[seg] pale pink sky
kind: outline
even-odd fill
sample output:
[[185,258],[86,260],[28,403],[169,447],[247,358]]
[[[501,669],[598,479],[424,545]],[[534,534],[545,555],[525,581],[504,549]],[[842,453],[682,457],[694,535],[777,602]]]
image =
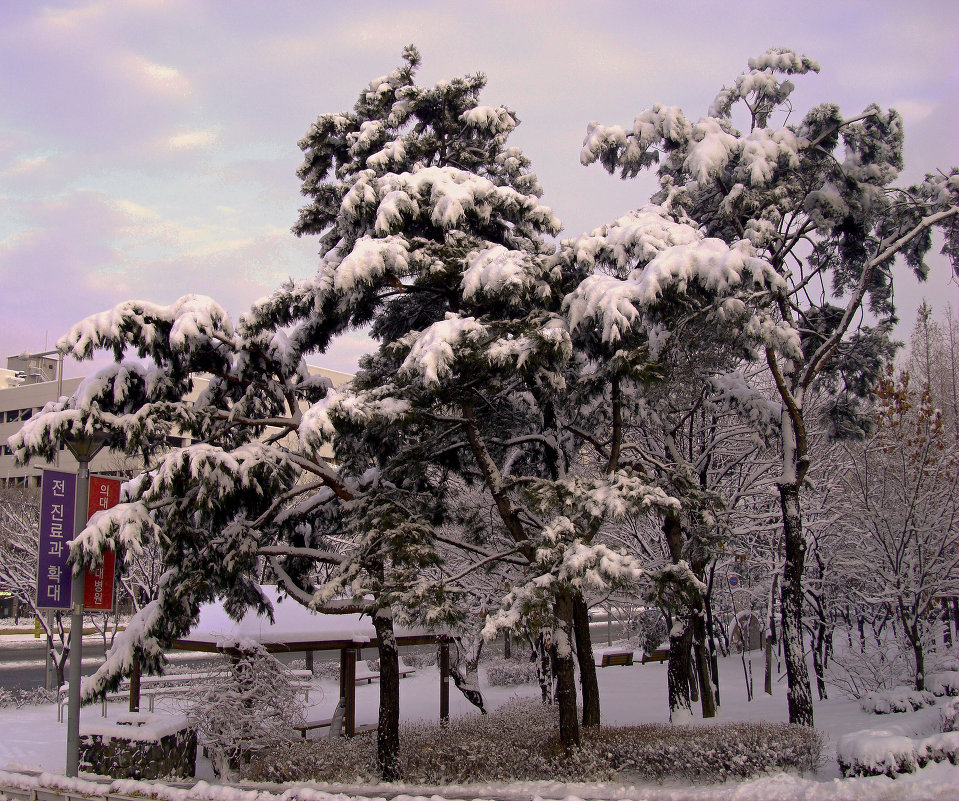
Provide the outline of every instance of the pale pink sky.
[[[799,79],[794,99],[797,120],[810,105],[831,100],[852,117],[872,101],[899,109],[907,122],[906,181],[959,163],[959,18],[954,1],[870,2],[556,2],[325,2],[302,0],[84,0],[46,3],[9,0],[0,9],[0,356],[48,348],[74,321],[132,297],[165,303],[191,292],[212,295],[236,315],[289,276],[304,277],[315,269],[317,242],[289,234],[300,204],[297,141],[319,113],[349,109],[365,83],[397,65],[403,45],[413,41],[423,54],[422,83],[478,71],[488,74],[487,103],[509,105],[523,121],[513,140],[531,156],[549,203],[565,224],[563,236],[575,236],[645,202],[653,185],[648,179],[623,182],[594,167],[582,168],[577,158],[588,121],[625,124],[655,101],[678,105],[694,118],[704,113],[717,90],[744,69],[746,60],[773,46],[790,46],[820,61],[822,74]],[[909,323],[923,293],[937,306],[959,299],[943,259],[934,260],[937,276],[925,287],[897,284],[901,316]],[[357,335],[310,361],[350,372],[369,342]]]

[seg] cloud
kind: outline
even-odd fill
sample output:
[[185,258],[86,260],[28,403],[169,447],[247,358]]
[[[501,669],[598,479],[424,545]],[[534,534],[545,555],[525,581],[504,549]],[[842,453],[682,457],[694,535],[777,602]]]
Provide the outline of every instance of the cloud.
[[143,90],[161,95],[167,95],[171,97],[185,97],[191,93],[191,86],[189,81],[181,71],[174,67],[156,63],[138,53],[122,53],[115,57],[115,69],[121,72],[124,77],[130,80]]
[[172,150],[190,150],[205,149],[210,147],[216,143],[217,139],[217,135],[215,131],[209,130],[195,130],[172,135],[164,140],[167,147]]
[[3,173],[4,177],[23,175],[33,173],[38,170],[42,169],[48,165],[48,158],[41,156],[33,158],[18,158],[12,167],[11,167]]

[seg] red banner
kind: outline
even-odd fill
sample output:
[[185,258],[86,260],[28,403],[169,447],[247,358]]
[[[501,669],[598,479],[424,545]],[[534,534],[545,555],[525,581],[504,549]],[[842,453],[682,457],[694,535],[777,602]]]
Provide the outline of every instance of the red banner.
[[[84,609],[90,611],[105,611],[113,609],[115,569],[115,553],[110,551],[105,553],[103,563],[97,570],[86,570],[84,597]],[[87,515],[87,521],[98,511],[111,508],[119,502],[119,496],[122,480],[95,476],[90,476],[89,497]]]

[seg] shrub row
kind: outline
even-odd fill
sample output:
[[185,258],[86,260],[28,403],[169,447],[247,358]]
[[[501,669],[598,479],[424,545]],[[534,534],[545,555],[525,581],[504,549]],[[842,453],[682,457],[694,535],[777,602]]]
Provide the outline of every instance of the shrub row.
[[[737,723],[689,727],[657,725],[582,730],[582,747],[566,755],[559,746],[556,709],[529,699],[518,699],[486,716],[471,715],[453,719],[445,729],[433,724],[408,725],[401,728],[401,756],[404,781],[431,785],[524,780],[605,781],[646,781],[680,777],[696,782],[714,782],[784,770],[814,770],[821,760],[822,736],[813,729],[785,724]],[[247,775],[251,780],[285,782],[294,781],[365,782],[376,781],[374,736],[343,740],[315,740],[274,747],[255,758]]]
[[537,680],[535,663],[528,661],[518,661],[510,659],[497,658],[487,662],[487,682],[489,686],[511,686],[527,684]]
[[57,697],[56,691],[49,691],[43,688],[20,689],[10,690],[0,687],[0,708],[31,706],[55,702]]

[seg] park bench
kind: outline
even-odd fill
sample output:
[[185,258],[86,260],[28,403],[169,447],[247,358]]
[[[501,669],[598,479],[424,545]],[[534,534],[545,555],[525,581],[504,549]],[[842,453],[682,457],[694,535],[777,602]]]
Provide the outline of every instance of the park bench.
[[[358,671],[354,680],[357,685],[365,684],[371,684],[374,679],[379,679],[380,675],[379,671]],[[401,668],[399,670],[399,678],[401,679],[413,674],[416,672],[414,668]]]
[[307,739],[307,732],[315,729],[326,728],[332,725],[333,719],[331,718],[324,718],[322,719],[310,719],[304,720],[301,724],[293,726],[294,730],[299,731],[303,739]]
[[600,667],[621,666],[632,666],[634,662],[634,655],[632,651],[623,651],[621,652],[606,652],[601,655]]
[[656,649],[649,653],[644,652],[641,658],[641,663],[645,664],[649,662],[657,662],[662,663],[668,661],[669,655],[669,649]]

